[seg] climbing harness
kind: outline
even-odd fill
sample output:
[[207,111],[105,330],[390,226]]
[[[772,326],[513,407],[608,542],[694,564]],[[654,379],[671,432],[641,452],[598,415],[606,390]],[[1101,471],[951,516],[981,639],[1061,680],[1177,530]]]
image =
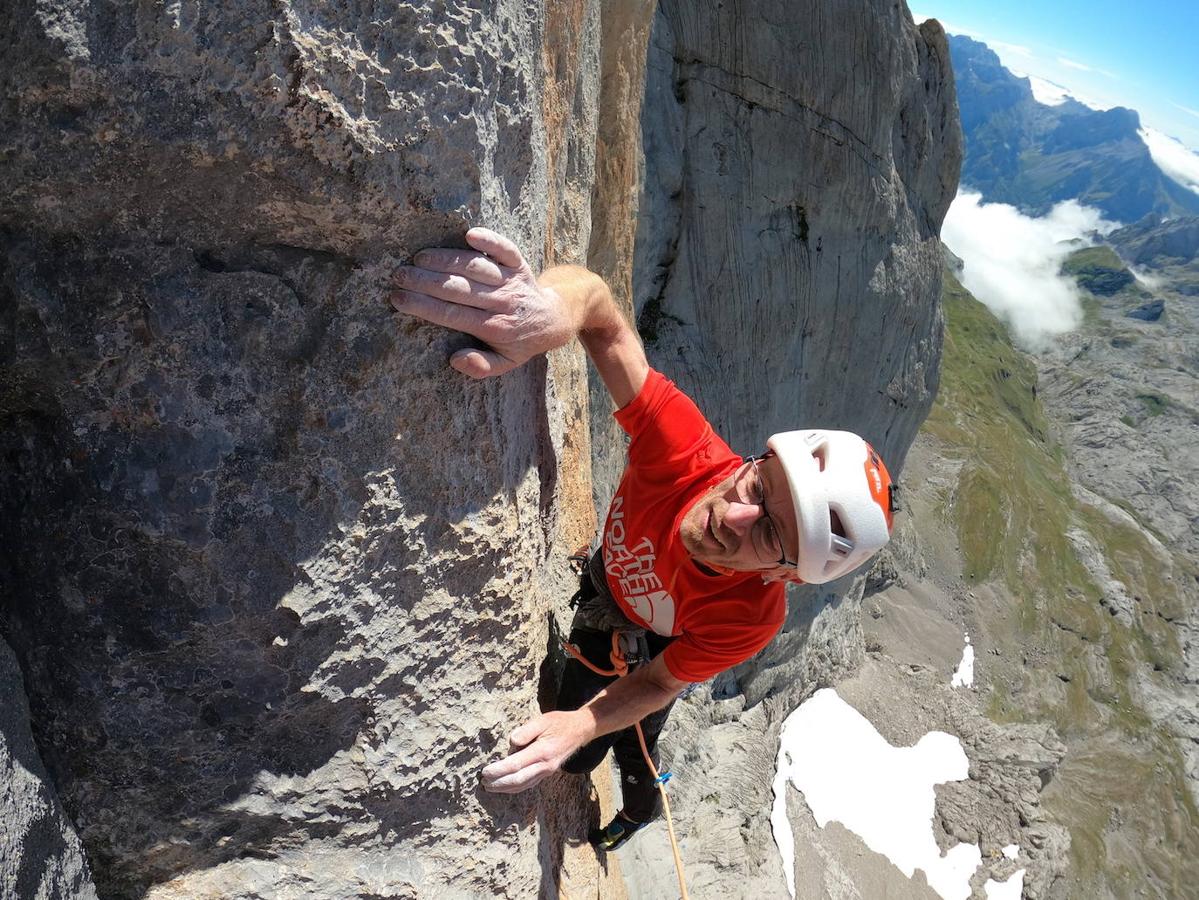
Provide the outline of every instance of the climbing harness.
[[[659,773],[648,750],[640,722],[636,722],[634,726],[644,758],[657,786],[661,796],[681,894],[681,900],[688,900],[688,896],[681,857],[673,825],[669,801],[664,785],[671,777],[671,772]],[[613,669],[605,670],[586,659],[578,648],[563,638],[563,649],[597,675],[623,677],[629,673],[629,659],[622,646],[621,632],[613,630],[612,635],[612,646],[609,656]]]

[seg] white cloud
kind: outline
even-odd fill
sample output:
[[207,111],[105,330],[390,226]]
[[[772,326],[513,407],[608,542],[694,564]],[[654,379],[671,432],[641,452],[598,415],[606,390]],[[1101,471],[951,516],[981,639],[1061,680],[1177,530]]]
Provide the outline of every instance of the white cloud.
[[1018,77],[1025,77],[1029,79],[1034,98],[1038,102],[1048,106],[1060,105],[1070,98],[1096,111],[1103,111],[1122,104],[1097,99],[1094,95],[1084,93],[1055,81],[1034,74],[1030,72],[1008,67],[1012,74]]
[[1199,111],[1172,101],[1169,101],[1172,106],[1195,117],[1199,118]]
[[1117,225],[1103,219],[1100,212],[1072,200],[1057,204],[1046,217],[1030,218],[1007,204],[983,204],[979,194],[965,189],[956,196],[942,228],[942,239],[965,263],[961,280],[966,288],[1008,324],[1016,342],[1032,350],[1045,348],[1052,336],[1074,329],[1081,321],[1081,293],[1074,281],[1059,274],[1061,263],[1071,251],[1093,231],[1108,232]]
[[1001,51],[1009,54],[1026,57],[1031,57],[1034,55],[1032,50],[1025,46],[996,40],[988,41],[989,46],[997,52]]
[[1058,64],[1068,68],[1084,72],[1100,74],[1108,78],[1119,80],[1119,76],[1112,72],[1073,60],[1059,55],[1057,59]]
[[1038,76],[1028,74],[1033,94],[1036,101],[1045,105],[1053,106],[1062,104],[1068,99],[1074,99],[1073,95],[1070,90],[1061,85]]
[[1098,111],[1128,104],[1097,99],[1094,95],[1078,90],[1029,72],[1017,72],[1013,67],[1012,74],[1028,79],[1032,89],[1032,98],[1038,103],[1043,103],[1050,107],[1055,107],[1070,99]]
[[1139,133],[1154,161],[1165,174],[1190,190],[1199,193],[1199,156],[1177,140],[1154,129],[1145,126]]
[[949,22],[940,16],[922,14],[911,10],[914,22],[918,25],[931,18],[937,19],[947,34],[962,35],[982,40],[981,34],[974,30]]
[[1058,57],[1057,60],[1058,63],[1069,68],[1087,72],[1095,71],[1091,66],[1062,57]]
[[1130,271],[1141,285],[1148,290],[1153,291],[1159,289],[1165,283],[1166,279],[1160,276],[1141,270],[1134,266],[1129,266]]

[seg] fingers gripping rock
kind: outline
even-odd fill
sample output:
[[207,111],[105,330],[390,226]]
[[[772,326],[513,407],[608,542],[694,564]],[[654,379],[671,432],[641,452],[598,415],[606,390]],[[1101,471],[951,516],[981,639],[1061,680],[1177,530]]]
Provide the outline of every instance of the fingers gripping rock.
[[450,365],[456,370],[472,378],[479,379],[501,375],[517,367],[517,363],[494,352],[480,349],[469,348],[455,352],[450,359]]
[[413,261],[416,266],[431,271],[460,275],[474,282],[492,287],[500,286],[511,273],[504,270],[496,261],[482,253],[470,251],[435,249],[427,249],[419,252],[414,256]]
[[498,376],[545,352],[562,346],[574,337],[576,329],[571,308],[555,291],[542,288],[513,241],[489,229],[473,228],[465,236],[473,251],[447,248],[427,248],[414,255],[414,265],[401,267],[395,274],[397,289],[390,298],[397,311],[473,336],[488,346],[456,351],[448,360],[451,367],[472,379]]
[[589,739],[586,715],[573,711],[548,713],[537,717],[513,731],[510,737],[511,752],[507,757],[492,763],[482,770],[483,787],[490,792],[515,793],[531,787],[559,769],[565,760]]
[[466,240],[475,249],[491,257],[501,264],[514,269],[527,268],[524,258],[515,244],[509,239],[488,228],[478,227],[469,230],[466,234]]
[[539,717],[516,728],[510,735],[509,739],[512,749],[522,748],[539,736],[545,729],[544,717]]

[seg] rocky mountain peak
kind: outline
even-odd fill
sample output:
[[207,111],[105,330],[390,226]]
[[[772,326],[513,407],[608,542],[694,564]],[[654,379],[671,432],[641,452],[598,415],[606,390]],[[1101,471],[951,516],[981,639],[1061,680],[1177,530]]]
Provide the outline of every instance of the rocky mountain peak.
[[962,180],[966,187],[980,192],[985,202],[1008,203],[1031,215],[1045,215],[1058,201],[1073,200],[1100,209],[1108,220],[1131,223],[1149,215],[1160,217],[1199,214],[1199,196],[1161,172],[1139,134],[1140,116],[1135,110],[1120,107],[1097,111],[1074,101],[1051,107],[1035,100],[1028,79],[1015,77],[986,45],[965,36],[949,35],[949,46],[955,70],[966,152]]

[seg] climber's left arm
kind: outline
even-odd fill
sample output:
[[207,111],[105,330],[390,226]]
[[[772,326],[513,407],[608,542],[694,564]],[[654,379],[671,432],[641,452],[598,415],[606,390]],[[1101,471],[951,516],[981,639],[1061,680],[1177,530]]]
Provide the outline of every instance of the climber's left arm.
[[665,706],[687,686],[688,682],[674,678],[660,655],[647,664],[611,684],[580,709],[572,711],[556,711],[540,715],[516,729],[510,737],[513,752],[507,757],[484,768],[482,774],[483,786],[489,792],[516,793],[533,786],[558,769],[572,753],[595,738],[630,726]]

